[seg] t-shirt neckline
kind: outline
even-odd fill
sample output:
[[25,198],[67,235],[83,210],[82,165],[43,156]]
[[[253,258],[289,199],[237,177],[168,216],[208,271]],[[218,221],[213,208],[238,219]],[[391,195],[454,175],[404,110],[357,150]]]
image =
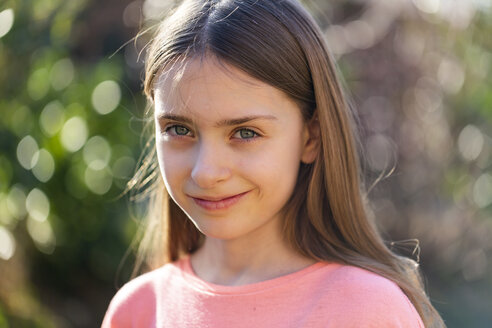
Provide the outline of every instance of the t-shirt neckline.
[[227,285],[220,285],[208,282],[197,276],[191,265],[190,257],[186,255],[186,257],[178,261],[176,265],[181,269],[183,277],[191,288],[196,289],[209,294],[235,294],[233,295],[255,293],[263,291],[267,289],[274,288],[299,279],[316,271],[322,268],[329,266],[335,267],[336,263],[322,262],[317,262],[295,272],[259,282],[242,285],[229,286]]

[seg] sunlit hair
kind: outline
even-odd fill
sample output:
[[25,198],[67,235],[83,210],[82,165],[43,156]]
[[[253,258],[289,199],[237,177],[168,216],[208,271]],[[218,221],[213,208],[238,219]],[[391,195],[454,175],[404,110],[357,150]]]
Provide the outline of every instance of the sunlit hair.
[[[165,74],[173,67],[196,59],[213,58],[219,62],[237,67],[253,77],[279,89],[298,103],[305,121],[318,120],[320,129],[320,152],[313,164],[301,164],[296,189],[284,209],[283,233],[286,239],[298,252],[312,259],[342,263],[364,268],[394,281],[411,300],[427,327],[443,327],[444,323],[425,295],[417,265],[414,261],[397,255],[390,251],[367,215],[357,145],[352,113],[346,102],[334,65],[320,30],[310,15],[294,0],[190,0],[184,2],[166,19],[161,22],[148,48],[145,71],[145,92],[152,106],[154,99],[154,87],[161,74]],[[153,269],[195,251],[202,245],[204,237],[168,195],[159,172],[154,148],[143,160],[128,188],[151,184],[147,226],[140,245],[137,268],[145,264],[147,269]]]

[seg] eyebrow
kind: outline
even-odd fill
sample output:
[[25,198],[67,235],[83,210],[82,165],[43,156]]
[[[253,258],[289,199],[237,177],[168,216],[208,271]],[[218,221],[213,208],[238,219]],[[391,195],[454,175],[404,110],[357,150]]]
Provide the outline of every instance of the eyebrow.
[[[237,118],[225,119],[219,121],[215,123],[215,127],[231,126],[243,124],[251,121],[258,120],[277,120],[276,116],[268,115],[252,115],[248,116],[242,117]],[[193,124],[193,120],[185,116],[172,114],[168,113],[163,113],[158,115],[157,119],[160,121],[163,120],[170,120],[184,123],[192,125]]]

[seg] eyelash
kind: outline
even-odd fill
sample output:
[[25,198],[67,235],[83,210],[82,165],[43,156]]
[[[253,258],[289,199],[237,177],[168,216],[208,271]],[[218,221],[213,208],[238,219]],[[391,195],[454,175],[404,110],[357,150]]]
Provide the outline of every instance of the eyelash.
[[261,135],[255,131],[251,129],[247,128],[239,128],[234,131],[233,136],[241,132],[242,131],[246,131],[254,133],[252,134],[254,135],[250,138],[242,138],[240,137],[236,139],[242,140],[240,141],[242,142],[250,142],[254,141],[259,137],[261,137]]
[[[175,125],[170,125],[164,128],[164,134],[174,137],[180,138],[189,136],[188,133],[191,133],[191,130],[186,127],[182,125],[181,125],[173,124]],[[241,141],[239,142],[251,142],[261,136],[259,133],[254,130],[249,128],[242,127],[237,129],[233,131],[233,136],[242,131],[246,131],[254,133],[252,134],[254,135],[250,138],[243,138],[239,137],[233,139],[237,139]],[[177,134],[176,132],[176,128],[183,128],[187,130],[189,132],[186,134]],[[173,128],[174,129],[174,133],[170,133],[170,132]]]
[[[188,136],[187,134],[183,135],[177,134],[176,132],[176,128],[183,128],[187,130],[189,131],[187,132],[191,132],[191,130],[186,127],[182,125],[178,125],[174,124],[176,125],[170,125],[164,128],[164,134],[174,137],[184,137]],[[168,132],[172,129],[174,129],[174,133],[172,133]]]

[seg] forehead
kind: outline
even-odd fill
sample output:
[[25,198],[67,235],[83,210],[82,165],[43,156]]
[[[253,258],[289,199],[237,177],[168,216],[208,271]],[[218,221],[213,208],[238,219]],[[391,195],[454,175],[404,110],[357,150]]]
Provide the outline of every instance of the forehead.
[[294,106],[297,110],[297,105],[286,95],[281,91],[270,85],[254,78],[234,66],[219,62],[213,59],[198,59],[187,61],[179,65],[175,65],[161,74],[156,81],[155,92],[155,114],[171,113],[194,116],[200,119],[210,119],[218,116],[222,119],[227,116],[250,115],[281,115],[285,108]]

